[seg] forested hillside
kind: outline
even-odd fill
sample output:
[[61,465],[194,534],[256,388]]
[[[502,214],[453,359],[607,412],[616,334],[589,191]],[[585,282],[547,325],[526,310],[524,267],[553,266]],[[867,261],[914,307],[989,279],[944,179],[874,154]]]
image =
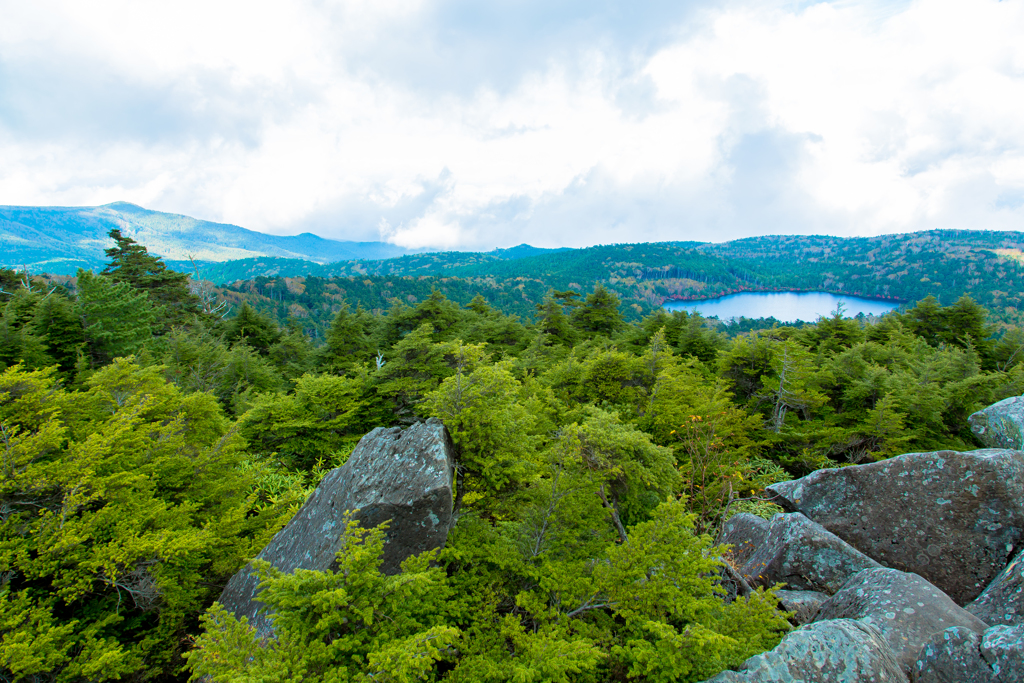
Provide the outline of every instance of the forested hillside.
[[966,294],[989,309],[991,321],[1004,328],[1024,323],[1020,292],[1024,290],[1024,234],[983,231],[934,231],[867,238],[780,236],[746,239],[721,244],[671,243],[604,246],[535,254],[512,250],[478,253],[450,252],[412,255],[377,261],[352,261],[323,265],[284,259],[250,259],[202,266],[202,277],[225,284],[222,294],[238,306],[243,300],[282,323],[295,322],[315,337],[322,336],[341,300],[378,312],[387,311],[396,300],[415,305],[436,289],[463,305],[479,293],[497,309],[528,319],[549,289],[589,292],[598,283],[618,295],[627,321],[638,321],[668,301],[688,301],[747,291],[820,291],[911,303],[932,295],[947,306]]
[[[13,681],[199,680],[479,681],[700,681],[776,644],[790,626],[769,585],[728,596],[721,585],[731,570],[715,540],[726,517],[741,511],[767,516],[779,510],[759,497],[765,486],[822,468],[881,460],[906,451],[976,448],[965,418],[995,400],[1024,392],[1024,331],[1010,327],[997,336],[978,300],[1002,302],[1001,320],[1012,320],[1021,281],[1011,236],[994,237],[988,247],[960,247],[926,233],[909,240],[799,240],[799,253],[774,237],[716,246],[645,245],[610,247],[454,266],[450,276],[364,273],[355,279],[263,278],[218,291],[171,269],[116,231],[104,272],[60,281],[0,270],[0,450],[0,677]],[[267,589],[296,616],[281,637],[266,643],[214,603],[225,583],[294,513],[327,471],[343,463],[361,436],[377,426],[406,425],[431,416],[443,420],[457,449],[457,520],[443,549],[409,561],[395,577],[380,574],[381,530],[352,528],[335,571],[265,576]],[[827,277],[833,290],[904,297],[940,293],[874,322],[834,316],[800,327],[779,326],[728,337],[699,317],[652,308],[675,282],[674,296],[780,286],[786,277],[816,288]],[[856,289],[883,280],[890,290]]]

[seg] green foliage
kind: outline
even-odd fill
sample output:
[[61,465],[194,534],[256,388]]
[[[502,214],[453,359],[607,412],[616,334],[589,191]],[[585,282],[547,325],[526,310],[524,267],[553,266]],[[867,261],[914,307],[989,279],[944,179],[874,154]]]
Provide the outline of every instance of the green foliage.
[[55,292],[44,297],[36,310],[33,322],[35,335],[43,342],[49,355],[64,374],[70,374],[76,365],[78,354],[85,339],[81,320],[75,316],[73,303],[61,292]]
[[36,333],[36,327],[32,324],[36,311],[44,297],[40,294],[26,287],[20,287],[11,294],[0,316],[0,367],[8,367],[19,363],[32,368],[42,368],[52,364],[54,360],[47,352],[47,344]]
[[161,315],[159,323],[164,330],[187,321],[190,315],[198,311],[198,300],[191,293],[188,286],[188,275],[168,269],[160,258],[150,255],[147,249],[130,238],[123,236],[119,229],[113,228],[108,234],[115,242],[115,246],[104,251],[110,262],[102,273],[114,281],[127,283],[136,289],[147,293],[151,302],[160,309]]
[[547,343],[559,343],[571,346],[576,336],[569,323],[569,317],[565,315],[563,307],[555,297],[552,291],[544,297],[543,302],[536,305],[537,313],[536,327],[546,338]]
[[352,313],[346,303],[341,308],[335,316],[320,352],[320,364],[327,369],[342,373],[347,372],[368,362],[372,356],[367,330],[367,314],[361,310],[357,313]]
[[788,624],[777,609],[777,599],[770,593],[758,592],[727,605],[722,602],[713,578],[713,569],[721,562],[719,550],[710,548],[710,537],[693,534],[693,521],[681,503],[671,502],[661,505],[652,519],[633,528],[629,543],[610,549],[608,563],[599,565],[595,571],[598,585],[608,586],[604,590],[617,616],[625,622],[623,643],[613,648],[612,653],[623,660],[631,676],[653,681],[701,681],[726,668],[736,667],[750,656],[773,647],[788,629]]
[[267,393],[257,396],[253,401],[252,407],[238,420],[240,434],[247,440],[251,449],[267,454],[274,453],[293,468],[309,469],[318,461],[336,462],[341,454],[349,452],[354,444],[353,438],[358,439],[366,430],[360,419],[365,404],[362,397],[366,387],[366,376],[352,379],[326,375],[305,375],[297,381],[294,392],[289,394]]
[[593,335],[610,335],[623,327],[623,318],[619,310],[620,301],[616,295],[599,283],[594,286],[594,291],[588,295],[584,303],[573,310],[571,317],[571,321],[574,327],[586,334]]
[[449,342],[437,342],[433,340],[434,329],[430,323],[423,323],[394,345],[389,353],[383,354],[382,363],[377,369],[373,376],[378,394],[394,403],[396,416],[401,417],[411,412],[414,406],[421,402],[426,394],[436,388],[442,380],[453,373],[459,344]]
[[203,618],[205,631],[188,657],[194,680],[208,675],[215,682],[254,680],[269,682],[329,681],[333,682],[378,681],[405,683],[424,679],[435,670],[438,661],[452,658],[461,631],[445,623],[445,605],[450,594],[443,569],[430,566],[430,554],[408,559],[397,576],[385,576],[379,571],[385,539],[384,528],[362,529],[350,521],[342,535],[334,571],[318,572],[300,569],[285,575],[265,562],[253,563],[261,579],[261,600],[274,614],[275,638],[265,643],[244,620],[240,622],[218,604]]
[[[709,537],[693,534],[693,519],[681,501],[664,502],[652,512],[651,519],[628,528],[628,542],[614,543],[614,535],[587,539],[580,533],[601,528],[587,509],[600,510],[592,495],[579,495],[582,469],[573,474],[570,460],[562,460],[542,493],[520,523],[492,532],[472,517],[454,531],[449,548],[445,550],[454,589],[472,625],[464,628],[466,649],[450,679],[455,680],[540,680],[593,681],[635,677],[641,680],[698,681],[773,646],[789,627],[770,592],[725,605],[713,577],[721,556]],[[517,614],[502,617],[496,612],[506,600],[517,606]]]
[[578,456],[584,468],[593,473],[598,485],[596,493],[623,536],[622,526],[646,520],[654,506],[678,489],[678,476],[671,450],[653,443],[648,435],[630,424],[624,424],[616,415],[591,407],[581,426],[569,425],[564,430],[562,438],[573,448],[578,448]]
[[482,346],[461,345],[453,352],[456,366],[455,374],[443,380],[437,389],[425,395],[421,408],[426,415],[440,418],[448,428],[459,453],[458,470],[461,496],[468,490],[479,496],[508,490],[521,484],[532,473],[536,439],[531,436],[535,419],[520,402],[521,385],[512,374],[509,361],[492,364],[484,363]]
[[7,679],[44,676],[59,681],[108,680],[175,670],[186,630],[213,595],[210,580],[224,580],[276,525],[280,509],[247,518],[249,482],[237,466],[242,446],[211,397],[203,394],[183,395],[162,379],[159,368],[143,369],[123,359],[90,376],[86,391],[67,393],[55,384],[52,371],[27,372],[15,366],[0,375],[0,421],[4,453],[0,501],[5,513],[0,529],[0,564],[5,572],[0,595],[1,670]]
[[243,342],[262,355],[269,354],[271,347],[281,338],[281,333],[276,324],[268,317],[251,308],[246,302],[239,310],[236,316],[229,320],[224,337],[225,341],[229,343]]
[[[222,321],[196,316],[168,329],[167,302],[156,300],[178,281],[139,245],[121,236],[108,277],[80,271],[74,299],[61,288],[0,271],[0,448],[0,677],[18,680],[180,680],[185,674],[225,681],[698,681],[775,644],[788,626],[771,590],[727,603],[717,582],[722,550],[712,544],[725,518],[742,510],[768,517],[778,510],[761,495],[766,486],[820,468],[878,460],[911,450],[975,447],[965,418],[986,403],[1024,391],[1024,337],[1015,329],[994,338],[983,308],[966,296],[946,307],[936,298],[879,319],[847,319],[840,310],[811,324],[784,326],[742,320],[728,337],[698,315],[650,311],[660,292],[747,286],[765,276],[745,267],[740,246],[629,245],[531,257],[550,267],[547,277],[530,279],[496,256],[429,255],[402,260],[403,269],[445,267],[458,277],[404,279],[371,273],[352,279],[262,277],[224,292],[238,313]],[[407,424],[431,415],[444,421],[456,447],[456,522],[442,551],[409,560],[394,577],[379,573],[385,530],[347,527],[336,571],[284,574],[260,564],[265,603],[275,610],[276,634],[266,639],[212,603],[221,587],[296,510],[329,470],[344,463],[359,437],[374,427]],[[783,244],[774,238],[746,244],[752,254]],[[795,264],[793,278],[811,278],[819,266]],[[601,283],[581,300],[578,282]],[[537,314],[531,325],[502,310]],[[194,643],[186,673],[180,659]]]
[[244,414],[258,395],[284,390],[287,382],[271,360],[261,356],[245,343],[237,343],[229,349],[222,341],[202,330],[187,330],[179,329],[162,338],[159,357],[165,368],[165,376],[185,392],[207,392],[215,396],[224,408],[235,415]]
[[75,310],[83,324],[86,347],[92,367],[102,366],[116,358],[133,354],[139,351],[144,343],[151,338],[153,325],[156,319],[156,313],[146,293],[135,290],[126,282],[119,283],[80,269],[77,276],[77,299]]

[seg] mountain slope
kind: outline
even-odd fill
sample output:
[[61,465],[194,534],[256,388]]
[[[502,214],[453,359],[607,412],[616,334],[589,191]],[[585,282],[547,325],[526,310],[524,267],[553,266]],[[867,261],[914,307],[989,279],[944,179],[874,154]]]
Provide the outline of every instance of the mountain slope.
[[95,268],[105,263],[103,249],[111,244],[106,234],[113,228],[119,228],[126,235],[146,246],[151,252],[172,261],[184,261],[191,257],[208,262],[219,262],[256,257],[273,257],[325,263],[358,259],[382,259],[400,256],[411,251],[390,244],[378,242],[350,242],[330,240],[307,233],[296,236],[277,236],[264,234],[233,225],[200,220],[188,216],[151,211],[124,201],[97,207],[52,207],[0,206],[0,265],[17,267],[26,266],[32,270],[61,274],[72,273],[78,267]]

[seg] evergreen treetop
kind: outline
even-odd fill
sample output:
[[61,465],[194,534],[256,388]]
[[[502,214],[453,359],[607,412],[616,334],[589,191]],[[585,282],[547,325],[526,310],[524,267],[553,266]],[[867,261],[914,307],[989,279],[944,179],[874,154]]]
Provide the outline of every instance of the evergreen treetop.
[[147,248],[122,234],[120,230],[115,228],[108,233],[115,242],[115,246],[105,250],[105,254],[110,261],[102,273],[117,282],[124,282],[139,290],[146,291],[155,305],[164,306],[165,325],[184,322],[188,313],[198,310],[198,299],[190,292],[188,284],[189,275],[168,269],[160,257],[149,254]]

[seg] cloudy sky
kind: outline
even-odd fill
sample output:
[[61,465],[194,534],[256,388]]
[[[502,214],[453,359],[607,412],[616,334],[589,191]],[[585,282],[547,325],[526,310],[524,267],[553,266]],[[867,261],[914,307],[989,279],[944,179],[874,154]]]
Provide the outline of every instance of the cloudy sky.
[[0,205],[95,205],[119,200],[278,234],[310,232],[337,239],[386,240],[409,247],[489,248],[526,242],[543,247],[667,240],[718,241],[757,234],[804,233],[859,235],[937,228],[1024,229],[1024,0],[961,0],[793,2],[778,0],[294,0],[286,1],[0,0]]

